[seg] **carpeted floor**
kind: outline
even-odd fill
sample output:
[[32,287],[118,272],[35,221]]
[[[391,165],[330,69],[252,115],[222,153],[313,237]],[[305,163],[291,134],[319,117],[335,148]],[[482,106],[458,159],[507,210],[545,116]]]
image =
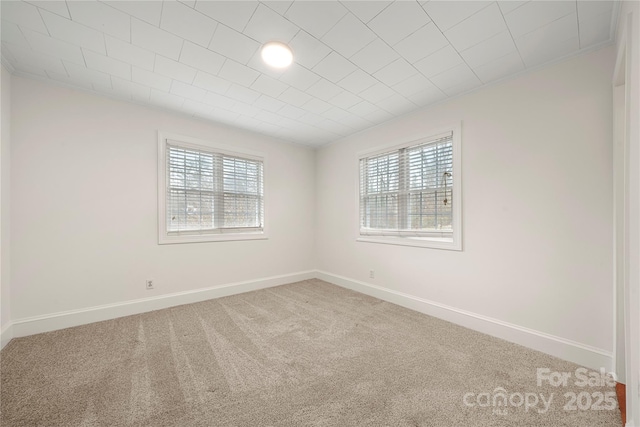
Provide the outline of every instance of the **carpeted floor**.
[[[577,387],[574,364],[317,280],[309,280],[259,291],[12,340],[1,353],[1,426],[353,426],[621,426],[619,408],[597,410],[592,406],[611,407],[611,402],[597,401],[615,392],[613,387]],[[567,386],[537,385],[536,368],[571,374]],[[508,397],[506,405],[497,406],[504,401],[493,397],[501,391]],[[542,397],[547,403],[553,394],[546,412]],[[572,405],[572,393],[579,397]]]

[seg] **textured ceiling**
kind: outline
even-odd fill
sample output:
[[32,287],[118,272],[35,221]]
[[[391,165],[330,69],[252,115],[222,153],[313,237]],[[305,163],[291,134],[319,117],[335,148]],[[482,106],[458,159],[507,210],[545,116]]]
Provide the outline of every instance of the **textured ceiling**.
[[[610,41],[615,27],[615,4],[611,1],[411,1],[163,1],[1,1],[1,33],[3,62],[17,74],[48,79],[113,97],[153,105],[304,144],[320,145],[505,77]],[[285,71],[274,71],[260,61],[260,44],[276,39],[292,46],[295,63]]]

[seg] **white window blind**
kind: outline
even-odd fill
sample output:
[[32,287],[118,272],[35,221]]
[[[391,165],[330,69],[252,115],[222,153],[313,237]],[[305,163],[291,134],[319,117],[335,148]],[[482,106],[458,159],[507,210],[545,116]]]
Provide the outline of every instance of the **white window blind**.
[[263,162],[257,159],[183,146],[177,141],[168,141],[166,148],[166,231],[168,235],[185,234],[232,233],[255,232],[263,231],[264,206],[263,197]]
[[451,238],[454,224],[453,169],[453,134],[450,132],[432,139],[360,159],[360,234],[376,236],[437,237]]

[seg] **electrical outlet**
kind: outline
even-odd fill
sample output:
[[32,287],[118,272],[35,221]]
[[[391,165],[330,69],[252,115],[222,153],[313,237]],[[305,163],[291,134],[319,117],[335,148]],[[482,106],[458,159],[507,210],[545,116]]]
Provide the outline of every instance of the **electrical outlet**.
[[370,270],[369,273],[369,277],[370,279],[374,279],[375,278],[375,274],[374,270]]
[[146,288],[147,290],[151,290],[154,289],[154,284],[153,280],[146,280]]

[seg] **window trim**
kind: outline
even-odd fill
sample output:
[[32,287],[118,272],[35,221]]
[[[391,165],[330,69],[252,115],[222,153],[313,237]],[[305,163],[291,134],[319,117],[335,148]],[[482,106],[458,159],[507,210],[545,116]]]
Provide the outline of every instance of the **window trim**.
[[[462,122],[457,123],[428,130],[404,139],[363,151],[357,152],[355,161],[356,217],[356,227],[355,240],[361,242],[407,246],[460,251],[462,250],[462,205],[461,134]],[[410,235],[404,236],[399,236],[397,231],[393,231],[395,235],[384,235],[384,230],[373,234],[362,234],[360,224],[360,163],[361,159],[417,145],[423,142],[433,140],[452,132],[453,168],[453,206],[452,219],[453,229],[450,240],[435,234],[444,235],[448,232],[418,232],[414,234],[423,234],[423,236]]]
[[[267,228],[267,199],[264,194],[267,194],[267,172],[266,168],[267,160],[265,154],[258,152],[182,135],[158,131],[157,195],[158,203],[158,245],[173,244],[227,241],[262,240],[268,239]],[[178,142],[181,147],[210,151],[222,154],[242,157],[253,160],[259,160],[263,162],[263,224],[262,231],[252,231],[234,232],[232,228],[219,232],[181,234],[168,232],[166,226],[166,215],[167,171],[166,166],[167,146],[170,140]]]

